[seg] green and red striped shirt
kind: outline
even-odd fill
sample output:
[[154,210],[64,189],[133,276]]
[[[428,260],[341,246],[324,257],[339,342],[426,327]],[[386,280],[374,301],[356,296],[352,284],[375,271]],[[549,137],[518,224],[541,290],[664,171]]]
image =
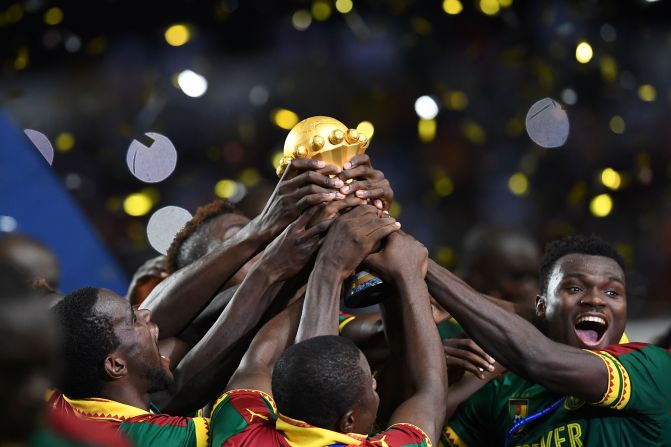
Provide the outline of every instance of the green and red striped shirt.
[[81,418],[98,423],[101,429],[113,429],[122,434],[137,446],[148,447],[208,447],[210,430],[209,419],[198,417],[192,418],[153,413],[122,403],[100,398],[70,399],[59,393],[55,393],[48,401],[48,406],[55,411],[67,415],[74,415]]
[[224,429],[212,433],[212,447],[254,447],[258,446],[271,447],[340,447],[349,446],[372,447],[430,447],[431,443],[426,434],[416,426],[409,424],[395,424],[385,431],[373,436],[350,433],[345,434],[312,426],[303,422],[289,418],[278,413],[272,397],[265,393],[255,390],[233,390],[222,395],[215,406],[211,422]]
[[[463,403],[445,428],[439,446],[452,447],[503,445],[507,442],[510,447],[647,446],[671,446],[671,353],[661,347],[639,343],[610,346],[599,351],[587,351],[601,358],[609,371],[609,386],[600,402],[588,403],[574,397],[558,395],[513,373],[509,373],[489,383]],[[541,414],[537,420],[531,416]]]

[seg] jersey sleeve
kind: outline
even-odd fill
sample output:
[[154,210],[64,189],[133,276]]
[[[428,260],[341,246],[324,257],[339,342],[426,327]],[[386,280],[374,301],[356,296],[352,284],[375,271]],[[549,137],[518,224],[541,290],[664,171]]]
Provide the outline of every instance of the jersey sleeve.
[[431,441],[424,431],[415,425],[403,423],[399,423],[391,426],[386,430],[374,436],[368,438],[366,445],[377,446],[379,445],[391,447],[431,447]]
[[356,316],[339,311],[338,322],[339,324],[338,329],[339,327],[339,331],[341,334],[346,325],[350,323],[356,319]]
[[495,395],[494,382],[490,382],[460,405],[457,410],[444,429],[441,435],[439,445],[441,447],[470,447],[496,445],[497,443],[488,438],[488,434],[494,432],[494,427],[492,424],[495,418],[493,412]]
[[608,386],[601,400],[592,405],[619,410],[625,410],[648,414],[655,413],[668,413],[671,406],[671,352],[657,346],[640,343],[629,343],[621,345],[614,345],[599,351],[588,351],[600,358],[606,366],[609,375]]
[[127,419],[121,423],[118,430],[122,433],[136,445],[148,447],[209,447],[209,420],[205,418],[194,418],[171,416],[163,414],[147,414]]
[[212,446],[220,447],[230,438],[241,433],[254,425],[272,423],[277,419],[277,413],[276,406],[272,397],[262,391],[254,390],[232,390],[223,394],[217,401],[213,409],[211,420],[211,428]]

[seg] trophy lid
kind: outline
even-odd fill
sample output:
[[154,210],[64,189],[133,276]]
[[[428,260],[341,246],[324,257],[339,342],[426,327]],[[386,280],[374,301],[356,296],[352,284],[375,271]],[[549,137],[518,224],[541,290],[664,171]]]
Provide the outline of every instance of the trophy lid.
[[356,155],[364,152],[369,145],[369,141],[366,135],[346,126],[334,118],[323,116],[313,116],[301,121],[293,127],[287,136],[284,146],[283,157],[277,169],[278,176],[281,176],[291,160],[298,158],[310,158],[323,161],[329,164],[334,164],[341,167]]

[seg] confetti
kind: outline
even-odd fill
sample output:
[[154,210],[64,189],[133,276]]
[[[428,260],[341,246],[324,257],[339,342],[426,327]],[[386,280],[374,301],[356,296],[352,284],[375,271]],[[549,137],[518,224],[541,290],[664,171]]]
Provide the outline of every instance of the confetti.
[[176,235],[192,217],[188,210],[176,206],[166,206],[153,213],[149,220],[147,227],[147,237],[150,244],[157,252],[165,255],[173,240]]
[[127,154],[127,164],[130,171],[135,177],[144,182],[149,183],[157,183],[162,181],[171,175],[176,166],[177,158],[177,153],[175,148],[171,141],[166,137],[160,134],[152,132],[146,132],[142,142],[134,139],[130,145]]
[[550,98],[545,98],[531,105],[526,117],[526,129],[529,136],[532,141],[542,147],[547,148],[555,148],[564,145],[568,137],[570,128],[567,114],[560,104]]
[[50,166],[53,164],[54,154],[54,149],[51,143],[47,137],[42,133],[38,131],[30,129],[25,129],[24,132],[31,141],[42,155]]

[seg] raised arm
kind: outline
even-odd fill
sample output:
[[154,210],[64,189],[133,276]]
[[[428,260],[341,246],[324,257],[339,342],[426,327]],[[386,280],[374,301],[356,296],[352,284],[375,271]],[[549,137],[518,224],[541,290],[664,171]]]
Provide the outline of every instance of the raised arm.
[[[420,427],[430,438],[436,444],[444,422],[447,391],[447,375],[442,346],[432,315],[428,291],[424,278],[427,268],[427,251],[421,244],[405,233],[396,233],[389,237],[385,246],[381,251],[368,257],[366,263],[371,269],[396,286],[400,298],[390,297],[390,302],[383,301],[384,313],[393,313],[397,316],[402,315],[393,322],[385,322],[391,348],[401,357],[397,363],[405,368],[403,376],[408,383],[401,384],[410,390],[411,395],[394,410],[389,421],[390,425],[401,423],[409,423]],[[396,312],[387,307],[398,306]]]
[[238,368],[229,381],[226,390],[243,389],[250,389],[262,391],[272,396],[271,382],[273,366],[284,351],[293,343],[300,318],[303,301],[303,297],[294,302],[264,325],[262,329],[257,333],[242,360]]
[[381,216],[379,211],[371,205],[361,205],[338,217],[331,227],[318,253],[314,268],[309,278],[302,316],[296,337],[296,343],[321,335],[338,335],[338,314],[341,288],[344,279],[351,275],[367,255],[373,251],[380,241],[401,227],[394,219],[386,215]]
[[299,216],[301,212],[310,206],[344,197],[336,190],[343,185],[342,180],[327,176],[339,172],[339,168],[319,161],[308,159],[297,159],[289,165],[260,215],[256,217],[246,226],[216,249],[197,261],[173,274],[158,285],[140,306],[152,311],[152,317],[161,330],[161,337],[171,337],[181,332],[194,317],[199,314],[221,286],[250,259],[259,252]]
[[174,412],[192,408],[196,408],[221,389],[224,385],[218,382],[217,368],[237,344],[237,342],[256,326],[281,287],[281,282],[294,276],[311,260],[319,244],[321,234],[327,229],[332,221],[325,221],[307,231],[306,226],[319,208],[313,207],[302,215],[268,246],[259,262],[253,267],[235,293],[231,301],[207,333],[179,364],[174,372],[175,380],[174,385],[163,399],[163,404]]
[[574,396],[589,402],[598,402],[603,396],[608,384],[608,372],[602,360],[587,351],[553,341],[546,337],[533,325],[521,317],[500,307],[473,289],[452,273],[432,262],[427,273],[427,283],[433,297],[455,317],[471,338],[490,355],[508,369],[557,393]]

